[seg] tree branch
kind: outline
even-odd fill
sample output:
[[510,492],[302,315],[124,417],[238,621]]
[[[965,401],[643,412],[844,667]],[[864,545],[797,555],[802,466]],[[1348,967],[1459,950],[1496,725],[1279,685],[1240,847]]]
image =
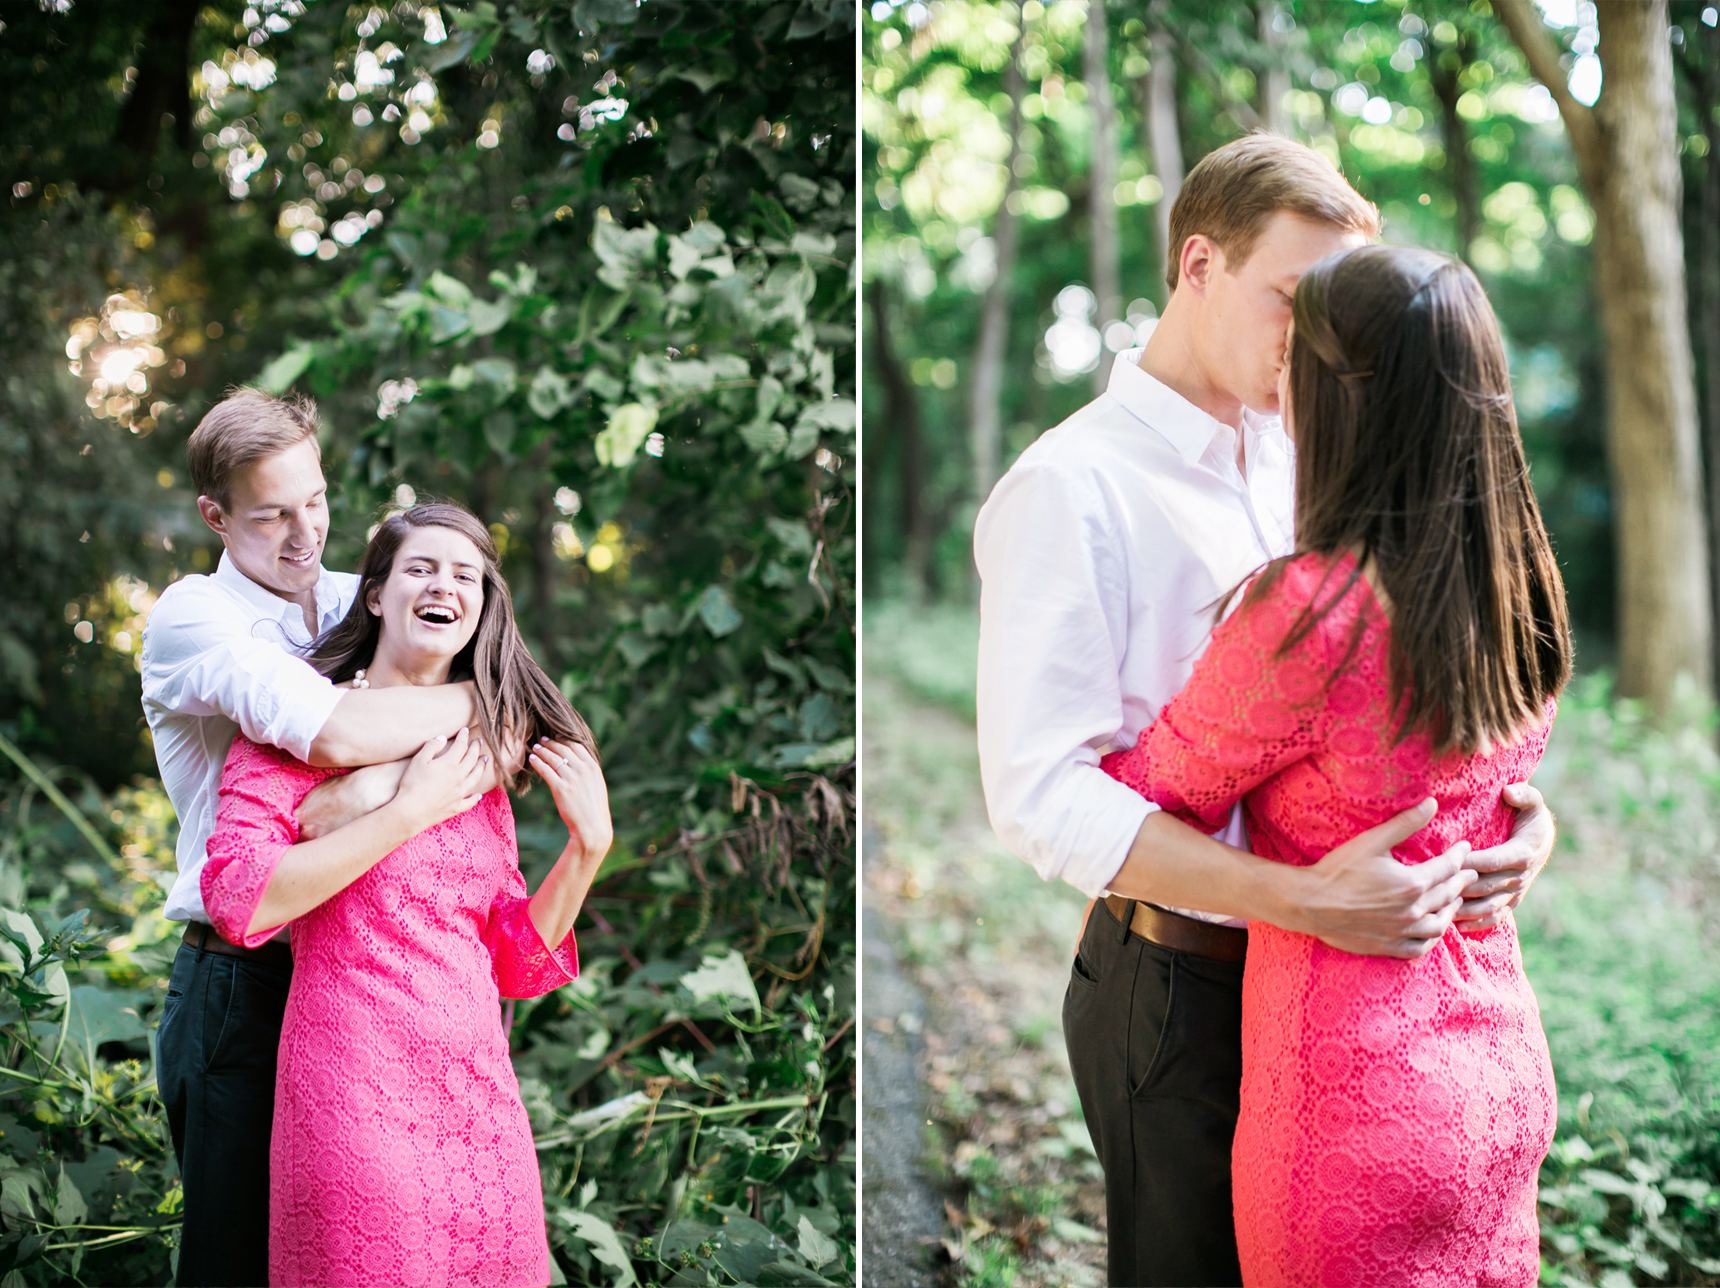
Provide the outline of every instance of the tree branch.
[[1492,0],[1492,7],[1529,64],[1530,73],[1550,91],[1565,122],[1581,166],[1587,173],[1600,164],[1600,131],[1593,109],[1577,101],[1569,91],[1567,79],[1559,62],[1559,52],[1529,0]]

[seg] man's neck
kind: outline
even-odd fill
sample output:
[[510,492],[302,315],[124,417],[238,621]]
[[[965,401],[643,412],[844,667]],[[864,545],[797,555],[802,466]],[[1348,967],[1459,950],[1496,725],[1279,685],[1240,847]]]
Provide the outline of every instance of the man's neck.
[[1140,368],[1216,420],[1240,432],[1244,404],[1215,381],[1196,352],[1192,341],[1186,304],[1173,294],[1160,320],[1153,330],[1138,364]]
[[272,595],[300,608],[309,638],[314,640],[319,632],[316,592],[315,586],[300,592],[284,592],[253,577],[241,567],[228,550],[227,557],[235,571]]

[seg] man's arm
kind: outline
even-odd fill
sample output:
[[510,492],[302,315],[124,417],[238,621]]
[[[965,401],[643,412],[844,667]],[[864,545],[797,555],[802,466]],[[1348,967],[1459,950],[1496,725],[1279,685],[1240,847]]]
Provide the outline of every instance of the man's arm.
[[[302,840],[318,839],[390,803],[394,798],[411,759],[401,759],[357,768],[347,774],[327,779],[312,790],[299,805],[296,815]],[[489,764],[479,789],[484,794],[498,786],[505,786],[518,770],[524,755],[523,743],[517,741]],[[473,729],[472,739],[482,748],[482,739]]]
[[1430,799],[1334,849],[1312,866],[1301,868],[1256,856],[1218,841],[1160,810],[1147,817],[1109,889],[1126,897],[1161,905],[1192,907],[1260,921],[1320,938],[1332,947],[1360,955],[1417,958],[1429,951],[1461,908],[1463,891],[1476,877],[1465,865],[1470,850],[1465,841],[1423,864],[1405,865],[1392,856],[1390,849],[1426,826],[1436,811]]
[[307,762],[318,767],[344,767],[381,764],[412,756],[431,738],[452,736],[460,729],[471,725],[477,718],[475,684],[468,682],[431,686],[400,685],[381,689],[342,690],[340,699],[311,744]]
[[144,628],[143,699],[152,723],[163,713],[195,716],[226,715],[252,741],[277,747],[319,767],[376,764],[411,756],[432,737],[450,737],[477,717],[475,691],[471,684],[352,691],[339,689],[301,658],[272,642],[254,638],[226,595],[199,585],[178,583],[160,599]]

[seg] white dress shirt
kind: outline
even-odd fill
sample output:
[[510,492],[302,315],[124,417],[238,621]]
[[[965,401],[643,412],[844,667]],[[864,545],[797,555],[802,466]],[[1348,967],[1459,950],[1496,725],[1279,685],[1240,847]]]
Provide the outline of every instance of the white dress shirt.
[[[295,653],[311,644],[302,609],[262,587],[240,572],[224,552],[214,575],[189,575],[167,587],[149,613],[142,636],[142,698],[160,773],[180,824],[176,855],[178,874],[163,911],[168,919],[207,921],[201,897],[200,874],[206,860],[206,843],[214,827],[220,778],[231,742],[239,730],[256,742],[277,746],[304,761],[343,693]],[[315,593],[319,635],[343,618],[357,594],[358,577],[323,569]]]
[[[1156,807],[1098,767],[1105,750],[1130,746],[1185,683],[1209,639],[1217,601],[1259,566],[1293,549],[1294,452],[1277,419],[1243,414],[1243,472],[1237,466],[1237,432],[1199,409],[1137,366],[1142,349],[1118,355],[1105,393],[1033,443],[997,484],[975,521],[975,557],[982,581],[977,707],[980,766],[991,823],[1002,842],[1048,879],[1063,879],[1093,898],[1103,893],[1121,866],[1144,819]],[[1239,810],[1221,839],[1246,847]],[[1246,924],[1220,915],[1177,909],[1206,920]]]

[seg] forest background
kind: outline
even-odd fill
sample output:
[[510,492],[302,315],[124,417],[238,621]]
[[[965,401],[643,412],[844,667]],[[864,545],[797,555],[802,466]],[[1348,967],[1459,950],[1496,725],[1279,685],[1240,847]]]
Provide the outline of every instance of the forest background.
[[[851,1283],[854,1265],[854,861],[855,449],[854,6],[846,1],[480,0],[473,4],[31,0],[0,22],[0,559],[10,590],[0,649],[0,1283],[168,1283],[172,1273],[181,1190],[153,1087],[151,1039],[178,930],[159,916],[176,834],[140,715],[137,658],[149,605],[175,577],[211,570],[221,547],[196,519],[183,448],[202,411],[240,382],[315,394],[333,494],[328,566],[349,569],[381,512],[435,496],[469,505],[497,536],[527,642],[592,725],[605,759],[618,837],[580,921],[582,978],[544,999],[507,1006],[515,1061],[537,1138],[558,1283]],[[516,802],[523,867],[535,883],[562,844],[546,793]]]
[[[1699,0],[1596,5],[1576,0],[1201,0],[897,3],[870,4],[862,38],[865,592],[867,916],[879,915],[926,1004],[921,1071],[932,1087],[924,1168],[947,1203],[933,1247],[958,1283],[1094,1283],[1102,1205],[1060,1053],[1055,997],[1020,982],[1064,977],[1080,897],[1040,883],[988,836],[972,754],[950,738],[948,719],[971,721],[976,588],[971,556],[972,518],[994,481],[1029,442],[1095,396],[1117,351],[1142,343],[1165,300],[1162,259],[1169,208],[1182,175],[1208,151],[1253,128],[1285,132],[1325,153],[1385,216],[1385,239],[1458,253],[1478,272],[1502,321],[1530,469],[1569,590],[1582,678],[1567,695],[1540,781],[1562,822],[1561,848],[1518,919],[1561,1082],[1559,1140],[1542,1176],[1544,1283],[1720,1283],[1720,1084],[1715,892],[1720,874],[1720,768],[1713,753],[1711,582],[1720,404],[1720,9]],[[866,1040],[902,1040],[897,1017],[878,1015]]]

